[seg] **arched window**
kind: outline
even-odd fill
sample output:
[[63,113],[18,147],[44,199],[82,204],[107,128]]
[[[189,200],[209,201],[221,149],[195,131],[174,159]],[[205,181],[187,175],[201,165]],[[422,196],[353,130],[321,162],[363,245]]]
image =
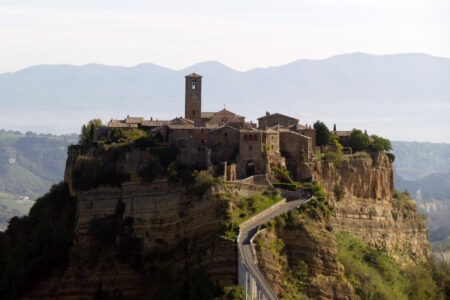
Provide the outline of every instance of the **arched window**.
[[196,79],[192,80],[192,90],[195,90],[196,88]]
[[193,114],[195,117],[195,110],[193,110]]

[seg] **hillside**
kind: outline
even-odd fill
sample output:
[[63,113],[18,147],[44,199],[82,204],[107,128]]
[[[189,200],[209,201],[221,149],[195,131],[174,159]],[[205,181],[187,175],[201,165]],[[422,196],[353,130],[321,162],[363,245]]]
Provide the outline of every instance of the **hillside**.
[[67,146],[77,141],[77,135],[71,135],[60,136],[48,135],[39,135],[31,133],[23,134],[19,132],[15,132],[0,130],[0,230],[4,230],[9,219],[14,216],[26,214],[36,198],[44,194],[49,188],[53,184],[60,181],[64,173],[64,167],[67,154]]
[[[172,70],[152,64],[143,64],[133,67],[116,67],[92,64],[83,66],[57,65],[34,66],[14,73],[0,74],[0,103],[9,103],[0,110],[0,127],[45,132],[61,133],[79,131],[80,121],[99,117],[106,121],[112,117],[123,118],[126,114],[164,119],[182,115],[184,111],[184,76],[193,71],[204,76],[203,95],[204,111],[219,111],[226,103],[227,109],[237,112],[253,120],[263,115],[266,110],[295,115],[302,123],[310,123],[318,119],[324,120],[330,126],[336,122],[339,129],[363,128],[391,139],[441,141],[450,142],[448,114],[449,110],[450,88],[447,81],[450,76],[450,59],[421,54],[375,55],[352,53],[321,60],[299,60],[286,65],[240,72],[214,61],[199,63],[182,70]],[[395,135],[390,129],[396,128]]]

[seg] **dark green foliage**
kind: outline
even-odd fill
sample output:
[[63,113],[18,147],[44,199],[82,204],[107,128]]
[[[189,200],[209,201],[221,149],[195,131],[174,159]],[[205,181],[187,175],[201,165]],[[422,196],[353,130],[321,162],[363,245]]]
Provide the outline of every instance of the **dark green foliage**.
[[353,151],[360,151],[368,149],[370,142],[369,137],[360,130],[356,129],[353,129],[351,134],[350,137],[350,145]]
[[386,153],[386,154],[392,163],[393,162],[395,161],[395,155],[392,153]]
[[287,170],[281,170],[280,168],[276,167],[272,167],[272,170],[277,178],[281,183],[287,183],[294,184],[294,182],[291,178],[290,176],[290,172]]
[[245,295],[244,287],[242,286],[234,285],[232,286],[228,286],[224,287],[224,295],[221,297],[216,299],[219,300],[243,300],[245,299]]
[[47,194],[37,200],[31,209],[29,215],[21,218],[14,217],[11,221],[6,232],[0,234],[0,299],[18,299],[27,289],[32,284],[50,275],[54,271],[63,269],[69,255],[69,249],[73,241],[76,210],[76,200],[70,197],[67,184],[62,183],[53,186]]
[[133,225],[134,219],[130,217],[122,218],[125,210],[125,203],[118,201],[115,214],[103,217],[95,218],[90,221],[87,234],[91,238],[91,242],[89,250],[89,262],[91,267],[96,266],[98,259],[110,250],[113,249],[116,256],[119,261],[129,264],[133,269],[139,269],[142,256],[142,241],[138,238],[134,237],[133,232]]
[[337,201],[338,201],[342,200],[345,195],[345,188],[344,186],[340,184],[336,184],[334,187],[334,193]]
[[201,199],[206,192],[213,184],[218,183],[218,180],[212,176],[210,172],[206,170],[202,170],[196,174],[194,182],[187,187],[187,192],[190,197],[194,196],[200,199]]
[[314,181],[310,183],[304,183],[300,186],[303,190],[308,192],[312,195],[312,199],[307,203],[303,204],[299,209],[299,211],[307,213],[311,218],[315,219],[319,219],[323,217],[329,220],[331,217],[333,211],[333,207],[329,203],[327,199],[327,195],[325,191],[321,185]]
[[97,187],[100,185],[104,185],[119,186],[121,183],[129,178],[129,174],[124,173],[116,170],[116,165],[114,160],[106,160],[106,158],[104,162],[99,162],[97,159],[88,157],[78,157],[76,168],[73,170],[72,177],[72,184],[75,189],[84,190]]
[[392,150],[392,146],[390,141],[387,139],[380,137],[376,135],[372,135],[371,137],[373,141],[370,144],[369,148],[371,151],[378,152],[385,152],[390,151]]
[[159,159],[160,164],[165,168],[167,168],[168,167],[170,163],[174,162],[178,154],[178,149],[175,147],[156,147],[150,149],[150,153],[156,155]]
[[330,139],[330,132],[326,125],[322,122],[320,121],[316,121],[314,124],[314,129],[316,129],[316,144],[317,146],[326,145],[329,143]]
[[295,183],[273,183],[273,186],[280,189],[283,189],[292,191],[296,191],[298,189],[298,185]]
[[113,128],[110,133],[110,138],[112,142],[117,142],[121,139],[124,138],[123,130],[119,128]]
[[166,287],[155,299],[160,300],[207,300],[214,299],[224,293],[220,288],[212,283],[205,274],[201,272],[197,272],[197,273],[189,275],[186,279],[182,279],[178,282],[174,282]]
[[95,138],[95,135],[96,129],[103,126],[102,121],[99,119],[94,119],[89,121],[87,125],[83,125],[81,131],[80,139],[80,143],[87,144],[89,144],[93,142]]

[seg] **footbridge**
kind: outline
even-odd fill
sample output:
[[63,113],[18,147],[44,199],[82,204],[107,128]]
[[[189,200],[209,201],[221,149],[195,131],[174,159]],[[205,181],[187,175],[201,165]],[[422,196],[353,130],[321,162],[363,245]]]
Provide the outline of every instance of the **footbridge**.
[[[269,221],[277,216],[281,215],[293,209],[297,209],[303,204],[310,200],[301,197],[299,193],[288,191],[281,191],[284,199],[248,220],[244,222],[240,225],[239,235],[237,236],[238,258],[238,281],[239,285],[244,286],[245,292],[245,299],[279,300],[277,296],[273,291],[268,283],[257,267],[257,261],[254,249],[252,245],[252,241],[260,229],[261,225]],[[250,298],[247,297],[250,293]]]

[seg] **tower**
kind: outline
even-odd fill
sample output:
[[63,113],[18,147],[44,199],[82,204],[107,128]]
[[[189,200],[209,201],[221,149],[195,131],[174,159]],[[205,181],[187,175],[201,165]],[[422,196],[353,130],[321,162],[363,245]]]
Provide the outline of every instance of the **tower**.
[[201,84],[202,76],[195,73],[185,76],[186,80],[185,101],[185,118],[194,121],[195,125],[201,123],[201,90],[202,86]]

